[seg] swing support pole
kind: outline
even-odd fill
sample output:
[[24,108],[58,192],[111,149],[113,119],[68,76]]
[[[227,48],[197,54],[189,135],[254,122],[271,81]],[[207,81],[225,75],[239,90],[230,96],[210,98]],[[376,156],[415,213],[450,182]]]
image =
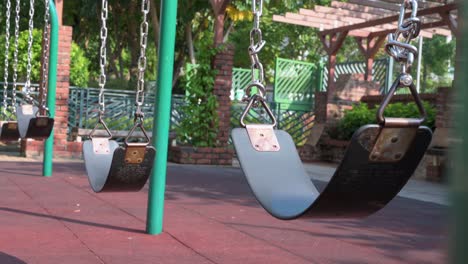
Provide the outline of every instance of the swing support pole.
[[158,63],[157,86],[157,93],[154,112],[155,116],[153,126],[153,144],[156,149],[156,156],[153,165],[153,169],[150,180],[148,199],[147,223],[146,230],[148,234],[154,235],[162,233],[164,206],[164,198],[167,168],[167,161],[170,121],[171,104],[172,84],[176,28],[177,6],[178,0],[161,0],[161,15]]
[[466,118],[468,91],[466,84],[468,80],[466,73],[468,69],[468,33],[468,3],[465,1],[458,1],[459,6],[458,21],[458,31],[456,53],[455,91],[456,107],[453,107],[456,117],[454,124],[456,129],[454,137],[458,142],[453,144],[455,149],[450,160],[454,160],[454,168],[451,169],[450,179],[451,183],[451,200],[453,205],[451,212],[451,246],[450,263],[455,264],[463,264],[468,263],[468,252],[466,249],[466,243],[468,243],[468,212],[466,208],[468,201],[468,167],[467,163],[468,151],[468,119]]
[[[53,0],[50,0],[49,4],[50,6],[50,19],[51,23],[50,30],[50,40],[49,57],[48,82],[47,105],[50,113],[50,117],[53,118],[55,117],[56,107],[56,91],[57,73],[58,51],[58,45],[59,25],[57,12]],[[52,132],[48,139],[46,140],[44,145],[43,166],[43,176],[48,177],[52,177],[53,167],[53,156],[54,134],[53,129]]]

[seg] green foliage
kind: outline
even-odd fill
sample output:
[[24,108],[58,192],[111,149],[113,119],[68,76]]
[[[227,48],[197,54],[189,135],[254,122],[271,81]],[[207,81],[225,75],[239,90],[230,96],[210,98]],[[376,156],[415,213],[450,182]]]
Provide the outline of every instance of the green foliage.
[[[71,84],[82,87],[86,87],[89,77],[89,70],[88,72],[89,61],[85,56],[84,51],[79,48],[76,44],[72,44],[71,58],[70,79]],[[36,83],[40,81],[42,46],[42,30],[33,29],[33,40],[31,62],[31,82]],[[20,32],[18,43],[18,81],[23,83],[26,79],[27,69],[28,36],[29,35],[27,30]],[[10,41],[9,60],[9,81],[12,80],[13,69],[14,43],[14,36],[11,36]],[[0,62],[3,65],[5,59],[5,55],[2,50],[0,53]],[[5,38],[3,35],[0,39],[0,47],[4,47],[5,43]],[[1,71],[2,80],[5,72]]]
[[[42,30],[33,29],[33,40],[31,62],[31,81],[36,83],[40,81],[41,58],[42,52]],[[18,43],[18,81],[23,83],[26,79],[27,65],[28,37],[29,35],[27,30],[20,32]],[[9,55],[10,61],[9,78],[11,81],[12,74],[14,47],[14,36],[10,36],[10,46]],[[4,50],[5,42],[5,36],[3,35],[0,39],[0,47],[2,47],[2,52],[0,52],[0,62],[3,65],[5,58]],[[5,72],[1,71],[2,81]]]
[[[376,116],[377,108],[369,109],[367,104],[361,103],[354,106],[352,110],[345,111],[345,114],[338,124],[338,126],[329,133],[331,137],[336,139],[347,140],[351,139],[353,133],[361,127],[367,124],[372,124],[376,122]],[[406,104],[400,103],[392,103],[394,104],[389,104],[385,110],[385,116],[392,117],[400,117],[404,118],[419,117],[419,112],[415,103],[410,103]],[[434,129],[435,123],[436,109],[427,102],[423,102],[423,103],[428,115],[424,125]]]
[[455,60],[455,39],[448,41],[446,37],[440,36],[435,36],[431,39],[425,39],[423,44],[422,55],[423,86],[422,84],[423,91],[432,91],[441,86],[451,86],[453,78],[450,74],[450,68],[452,68]]
[[186,96],[187,104],[183,106],[181,110],[185,115],[176,131],[177,135],[177,141],[183,144],[190,144],[196,147],[212,147],[216,146],[216,140],[218,129],[217,101],[216,97],[213,93],[214,82],[215,76],[217,71],[212,68],[211,63],[213,57],[221,48],[211,48],[212,38],[205,38],[196,43],[196,47],[198,51],[197,56],[197,60],[198,64],[186,67],[186,71],[181,81],[186,89]]
[[71,85],[81,87],[87,87],[90,74],[88,69],[90,62],[85,56],[84,52],[77,44],[73,43],[72,45],[71,54],[70,80]]

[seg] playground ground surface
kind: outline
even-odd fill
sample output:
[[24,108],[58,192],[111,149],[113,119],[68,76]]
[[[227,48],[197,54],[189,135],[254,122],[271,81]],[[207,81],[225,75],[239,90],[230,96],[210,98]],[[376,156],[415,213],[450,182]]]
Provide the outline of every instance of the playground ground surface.
[[[94,194],[88,185],[83,162],[62,162],[54,164],[54,176],[50,178],[41,177],[41,164],[37,162],[27,162],[16,160],[0,163],[0,264],[36,263],[113,263],[236,263],[319,263],[344,264],[415,263],[419,264],[446,263],[448,242],[447,216],[448,212],[447,193],[445,185],[412,180],[405,188],[385,209],[370,217],[358,220],[307,220],[279,221],[266,214],[252,196],[240,169],[236,167],[191,166],[170,164],[168,168],[164,231],[160,236],[145,235],[145,225],[148,187],[137,193],[112,193]],[[319,188],[323,188],[333,171],[333,166],[320,164],[307,164],[306,168]]]

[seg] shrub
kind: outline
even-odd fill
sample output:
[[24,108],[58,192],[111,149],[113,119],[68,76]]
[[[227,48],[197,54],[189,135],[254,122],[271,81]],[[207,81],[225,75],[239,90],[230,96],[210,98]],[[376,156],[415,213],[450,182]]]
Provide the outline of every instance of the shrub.
[[87,87],[90,76],[89,68],[90,62],[85,56],[85,53],[77,44],[73,43],[72,45],[71,54],[70,77],[70,84],[74,86],[83,87]]
[[187,104],[181,107],[184,117],[176,130],[177,136],[177,141],[183,144],[189,144],[196,147],[212,147],[216,146],[216,139],[218,131],[218,125],[217,102],[216,97],[213,93],[214,82],[217,70],[212,69],[211,62],[215,54],[220,50],[210,46],[211,40],[209,37],[197,43],[199,52],[197,57],[198,61],[198,65],[192,65],[188,64],[186,68],[185,74],[181,80],[182,85],[186,88],[186,98]]
[[[369,124],[376,124],[376,116],[377,108],[371,109],[365,103],[361,103],[354,106],[352,110],[346,110],[344,116],[337,125],[336,129],[332,130],[329,134],[332,138],[344,140],[350,140],[354,132],[364,125]],[[392,117],[400,117],[404,118],[419,117],[419,112],[415,103],[410,103],[406,104],[400,103],[392,103],[394,104],[389,104],[385,110],[385,116]],[[435,123],[436,109],[427,102],[422,102],[427,112],[427,119],[423,124],[433,129],[435,128]]]
[[[84,51],[74,44],[72,43],[70,76],[70,84],[86,88],[89,77],[89,72],[88,67],[90,63],[86,57]],[[33,32],[33,40],[31,62],[31,82],[35,83],[39,83],[40,79],[42,48],[42,30],[34,29]],[[27,64],[28,39],[29,35],[27,30],[20,32],[18,43],[18,66],[17,70],[18,77],[18,81],[22,82],[26,80]],[[11,81],[13,72],[12,68],[13,66],[14,44],[14,36],[11,36],[10,41],[9,60],[10,58],[9,77],[9,81]],[[4,47],[5,43],[5,36],[0,36],[0,47]],[[0,60],[2,64],[5,58],[4,51],[0,52]],[[1,74],[3,81],[3,68],[0,74]]]

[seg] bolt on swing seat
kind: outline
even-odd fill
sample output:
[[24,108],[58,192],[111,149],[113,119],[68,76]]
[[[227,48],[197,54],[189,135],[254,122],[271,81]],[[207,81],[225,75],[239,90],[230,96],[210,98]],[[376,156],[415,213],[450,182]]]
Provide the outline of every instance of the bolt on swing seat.
[[[303,166],[293,140],[287,132],[273,129],[277,122],[262,97],[252,98],[241,118],[242,128],[233,129],[232,137],[239,161],[248,183],[259,203],[274,217],[285,220],[300,218],[355,218],[368,216],[382,208],[394,198],[413,174],[424,155],[431,141],[432,133],[430,129],[419,125],[425,119],[383,118],[383,112],[400,83],[397,79],[386,99],[379,109],[379,122],[385,125],[365,125],[355,132],[347,149],[344,157],[330,181],[322,193],[317,190]],[[242,121],[256,100],[260,102],[274,122],[273,124],[256,124],[246,125]],[[427,115],[413,85],[410,89],[423,116]]]
[[[112,137],[111,133],[103,121],[100,121],[108,134],[108,137],[94,137],[93,135],[97,125],[90,134],[91,140],[88,140],[83,143],[83,154],[89,182],[94,192],[128,192],[141,190],[147,181],[151,172],[156,151],[153,147],[149,145],[149,138],[141,123],[136,123],[125,140],[125,145],[121,148],[115,140],[110,140]],[[142,143],[132,143],[128,141],[136,128],[140,128],[144,135],[147,141]]]
[[39,108],[31,104],[23,104],[18,107],[16,111],[17,113],[18,130],[21,138],[28,138],[40,140],[46,139],[50,136],[53,129],[54,123],[54,119],[46,115],[40,113]]

